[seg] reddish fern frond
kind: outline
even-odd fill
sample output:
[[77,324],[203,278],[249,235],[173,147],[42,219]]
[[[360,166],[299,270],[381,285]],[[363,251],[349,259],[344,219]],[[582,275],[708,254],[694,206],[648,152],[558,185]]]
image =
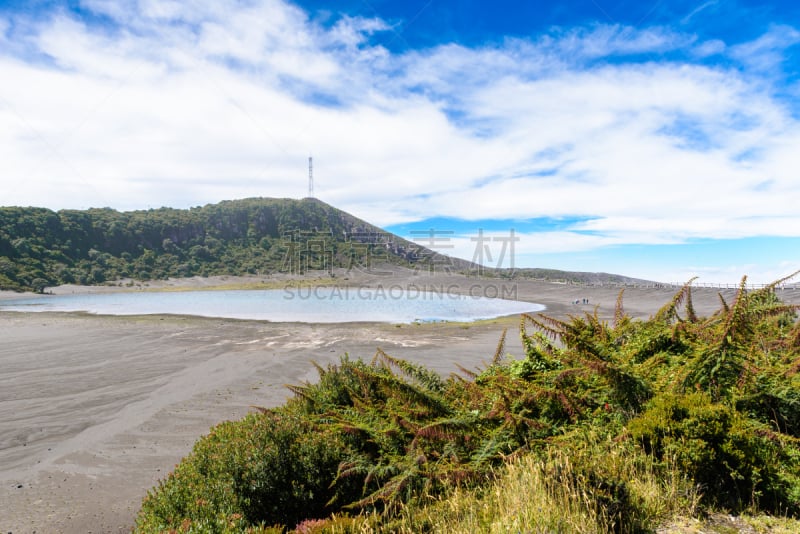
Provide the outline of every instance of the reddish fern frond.
[[392,397],[396,399],[403,399],[421,409],[438,413],[447,413],[451,410],[439,393],[426,389],[425,385],[415,385],[389,372],[382,372],[377,369],[373,371],[353,370],[357,375],[379,387],[387,397]]
[[771,305],[756,307],[750,311],[750,314],[753,318],[762,319],[770,317],[780,316],[786,314],[793,314],[800,310],[800,304],[775,304]]
[[519,329],[520,337],[523,347],[527,355],[533,347],[533,341],[529,335],[528,335],[525,323],[526,321],[525,317],[522,317],[520,323]]
[[309,387],[300,385],[291,385],[287,384],[283,385],[292,392],[296,396],[304,399],[311,402],[314,402],[314,398],[309,395]]
[[402,429],[415,435],[419,430],[420,426],[417,424],[399,415],[393,416],[393,422],[397,424]]
[[721,304],[721,312],[726,315],[729,313],[730,308],[724,297],[721,292],[718,292],[718,296]]
[[375,355],[373,359],[376,365],[380,362],[384,364],[388,367],[392,366],[397,367],[397,362],[394,358],[390,356],[381,348],[377,348]]
[[459,374],[454,372],[449,374],[449,378],[457,382],[462,385],[468,383],[467,379]]
[[523,314],[523,321],[526,320],[530,322],[545,335],[549,338],[554,340],[561,339],[564,334],[569,328],[569,323],[564,321],[547,316],[543,314],[539,314],[538,317],[534,317],[528,314]]
[[379,347],[378,347],[374,356],[370,363],[371,366],[376,367],[380,364],[383,364],[383,366],[388,368],[387,360],[392,359]]
[[417,444],[418,440],[423,439],[454,440],[460,435],[459,430],[467,430],[474,427],[476,421],[474,417],[463,417],[463,416],[436,421],[420,428],[416,431],[414,439],[411,444],[412,449]]
[[456,435],[454,433],[447,431],[445,426],[434,424],[422,428],[417,431],[415,437],[410,446],[413,447],[417,445],[417,440],[421,438],[439,440],[449,440],[454,439]]
[[263,414],[265,414],[269,413],[270,410],[267,408],[255,405],[250,405],[249,407],[254,409]]
[[792,329],[789,333],[787,337],[788,346],[796,349],[800,348],[800,320],[794,324]]
[[555,384],[560,384],[567,379],[573,376],[583,374],[584,370],[580,368],[571,368],[560,372],[555,378],[554,381]]
[[474,380],[478,375],[479,374],[475,372],[467,369],[460,365],[461,364],[456,363],[456,367],[458,368],[459,372],[463,374],[469,378],[470,379]]
[[506,337],[507,332],[507,328],[504,328],[503,330],[494,355],[492,359],[492,364],[495,365],[501,361],[504,354]]
[[[379,433],[379,429],[373,427],[366,423],[359,421],[360,414],[353,414],[355,413],[345,414],[329,413],[324,416],[330,420],[335,427],[342,432],[351,435],[360,436],[365,439],[372,439],[375,435]],[[357,410],[364,414],[364,409],[362,408]]]
[[788,367],[784,374],[787,378],[795,375],[800,371],[800,357],[792,362]]
[[578,409],[572,404],[563,392],[559,392],[557,397],[562,407],[572,420],[575,421],[580,413]]
[[354,400],[358,398],[363,399],[367,399],[371,397],[371,386],[376,382],[374,374],[367,373],[362,369],[354,367],[350,370],[358,379],[358,384],[361,390],[360,392],[351,391],[351,396]]
[[584,358],[580,361],[582,361],[583,365],[589,369],[603,376],[611,367],[608,362],[599,359],[593,358]]

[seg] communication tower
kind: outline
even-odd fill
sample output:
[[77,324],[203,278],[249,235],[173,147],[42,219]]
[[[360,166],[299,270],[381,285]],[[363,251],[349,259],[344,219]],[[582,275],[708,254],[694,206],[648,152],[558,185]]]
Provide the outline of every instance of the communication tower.
[[313,171],[313,163],[312,158],[313,157],[309,156],[308,161],[308,195],[310,198],[314,198],[314,194]]

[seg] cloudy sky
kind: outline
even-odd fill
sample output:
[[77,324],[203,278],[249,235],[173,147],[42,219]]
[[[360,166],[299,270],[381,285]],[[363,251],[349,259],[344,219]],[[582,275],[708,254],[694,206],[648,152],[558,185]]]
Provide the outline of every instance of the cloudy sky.
[[34,205],[57,209],[107,206],[122,210],[167,206],[185,208],[231,198],[307,196],[308,155],[314,157],[316,197],[406,237],[430,244],[423,232],[433,233],[441,250],[496,266],[510,267],[509,238],[514,229],[514,265],[611,272],[665,281],[683,281],[696,274],[705,282],[770,281],[800,268],[800,4],[794,1],[706,0],[571,0],[566,2],[447,0],[215,1],[77,0],[67,1],[0,2],[0,205]]

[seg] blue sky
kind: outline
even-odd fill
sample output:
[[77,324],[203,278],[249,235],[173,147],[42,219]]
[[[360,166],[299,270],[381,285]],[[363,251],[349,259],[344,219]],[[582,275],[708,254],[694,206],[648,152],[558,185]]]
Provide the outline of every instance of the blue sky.
[[754,282],[766,282],[800,269],[800,6],[795,2],[594,0],[558,2],[407,0],[184,2],[141,0],[0,2],[0,205],[33,205],[53,208],[190,206],[252,196],[301,197],[307,193],[307,156],[314,155],[316,197],[411,239],[432,228],[446,237],[447,251],[472,260],[479,242],[486,265],[496,265],[512,228],[515,236],[514,266],[609,272],[665,281],[736,282],[745,273]]

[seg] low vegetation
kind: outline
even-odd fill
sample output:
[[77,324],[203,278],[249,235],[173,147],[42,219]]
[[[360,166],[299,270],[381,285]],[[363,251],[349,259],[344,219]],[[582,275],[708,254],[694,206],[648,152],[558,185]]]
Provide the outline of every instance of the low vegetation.
[[506,354],[503,335],[490,366],[478,373],[467,370],[445,379],[424,368],[379,351],[370,363],[344,358],[336,365],[318,369],[320,381],[290,387],[295,396],[287,404],[219,425],[146,497],[136,523],[136,532],[424,532],[654,532],[659,525],[674,525],[710,513],[760,515],[798,527],[791,519],[800,515],[800,332],[795,307],[780,302],[772,286],[748,292],[743,281],[737,296],[708,318],[695,315],[689,283],[648,321],[633,320],[625,314],[621,293],[613,320],[605,321],[591,313],[562,320],[541,315],[521,317],[520,334],[525,352],[519,359]]

